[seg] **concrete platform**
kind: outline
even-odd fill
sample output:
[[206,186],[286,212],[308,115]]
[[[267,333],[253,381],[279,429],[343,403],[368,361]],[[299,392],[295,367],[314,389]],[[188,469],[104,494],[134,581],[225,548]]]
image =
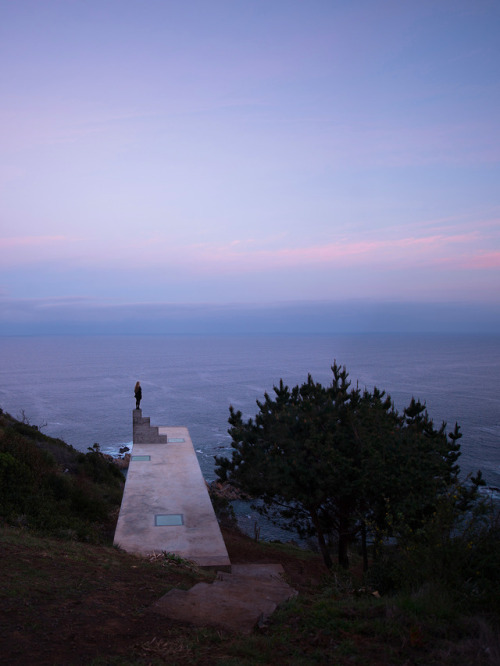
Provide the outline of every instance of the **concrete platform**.
[[210,626],[234,632],[250,634],[256,626],[264,624],[280,604],[297,595],[296,591],[287,584],[283,577],[284,572],[281,564],[255,564],[251,565],[233,565],[231,573],[220,573],[213,584],[199,583],[188,590],[173,589],[163,596],[151,607],[151,611],[168,617],[199,626]]
[[[200,567],[229,571],[231,567],[229,558],[187,427],[149,427],[149,419],[143,419],[141,410],[134,410],[134,443],[114,539],[114,543],[128,552],[144,555],[165,551],[195,562]],[[150,441],[148,441],[147,426],[151,429]]]

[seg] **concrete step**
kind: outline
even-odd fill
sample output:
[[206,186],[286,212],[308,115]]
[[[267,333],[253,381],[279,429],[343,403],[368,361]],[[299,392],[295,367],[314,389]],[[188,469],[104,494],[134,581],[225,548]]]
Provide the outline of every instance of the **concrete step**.
[[289,586],[283,578],[283,567],[278,564],[257,564],[253,565],[232,565],[232,573],[220,572],[213,584],[198,583],[189,590],[171,590],[152,606],[152,611],[168,617],[200,626],[211,626],[239,633],[251,633],[257,625],[264,623],[280,604],[298,594],[295,590]]
[[159,426],[150,426],[150,417],[142,417],[142,409],[135,409],[133,412],[133,442],[136,443],[163,444],[167,444],[167,436],[159,434]]

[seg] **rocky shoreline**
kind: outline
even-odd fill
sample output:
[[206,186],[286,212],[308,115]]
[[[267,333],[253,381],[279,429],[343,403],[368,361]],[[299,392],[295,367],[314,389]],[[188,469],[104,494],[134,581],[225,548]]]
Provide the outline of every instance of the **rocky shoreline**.
[[110,462],[117,466],[120,470],[124,470],[128,469],[130,462],[131,456],[130,452],[123,455],[124,456],[115,457],[109,454],[103,454],[103,457]]
[[251,500],[250,496],[236,488],[229,483],[228,482],[222,483],[218,481],[213,481],[209,484],[207,481],[207,486],[210,494],[218,498],[224,499],[228,501],[241,500]]

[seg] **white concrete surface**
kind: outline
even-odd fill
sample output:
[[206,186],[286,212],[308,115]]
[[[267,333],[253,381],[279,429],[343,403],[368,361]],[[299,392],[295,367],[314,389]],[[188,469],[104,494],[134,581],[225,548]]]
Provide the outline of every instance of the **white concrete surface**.
[[[167,443],[134,442],[123,498],[114,539],[114,543],[129,552],[144,555],[165,551],[195,562],[198,566],[230,571],[230,561],[188,430],[184,427],[167,427],[159,426],[158,434],[167,436]],[[155,526],[155,518],[159,515],[182,515],[182,525]],[[150,456],[150,461],[133,460],[135,456]],[[176,439],[185,440],[181,442],[169,441]]]

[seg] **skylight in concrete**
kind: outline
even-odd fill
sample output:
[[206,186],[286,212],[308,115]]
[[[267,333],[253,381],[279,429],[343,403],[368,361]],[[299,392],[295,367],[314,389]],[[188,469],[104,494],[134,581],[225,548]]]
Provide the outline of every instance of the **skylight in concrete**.
[[149,455],[135,455],[131,456],[131,458],[132,461],[149,461],[151,460],[151,456]]
[[183,525],[183,514],[156,514],[155,517],[155,526],[179,526]]
[[170,438],[169,436],[168,441],[170,443],[180,443],[185,441],[185,439],[183,438]]

